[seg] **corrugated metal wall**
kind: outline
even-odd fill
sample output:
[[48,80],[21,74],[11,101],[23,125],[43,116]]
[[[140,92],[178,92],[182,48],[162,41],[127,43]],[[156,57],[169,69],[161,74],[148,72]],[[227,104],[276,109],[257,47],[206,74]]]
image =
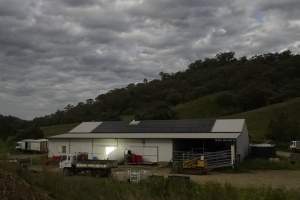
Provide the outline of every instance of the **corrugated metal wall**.
[[248,130],[246,124],[244,124],[243,130],[239,137],[237,139],[236,146],[237,144],[236,150],[237,148],[237,154],[241,155],[240,156],[240,159],[241,161],[245,159],[244,158],[248,155],[249,147],[249,141]]
[[62,150],[62,146],[66,146],[66,153],[70,153],[85,152],[90,154],[100,159],[119,159],[124,157],[125,151],[131,150],[132,153],[142,155],[145,161],[154,162],[168,162],[172,160],[173,145],[171,139],[53,139],[49,141],[49,152],[48,156],[51,157],[57,155],[63,154]]

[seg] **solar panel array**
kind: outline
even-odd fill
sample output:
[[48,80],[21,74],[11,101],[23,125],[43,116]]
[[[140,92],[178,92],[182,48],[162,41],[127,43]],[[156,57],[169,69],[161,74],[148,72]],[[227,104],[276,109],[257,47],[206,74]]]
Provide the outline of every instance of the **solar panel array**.
[[130,124],[129,122],[119,121],[105,121],[95,128],[91,133],[207,133],[211,132],[213,125],[214,127],[215,119],[196,119],[194,120],[151,120],[141,121],[138,123]]

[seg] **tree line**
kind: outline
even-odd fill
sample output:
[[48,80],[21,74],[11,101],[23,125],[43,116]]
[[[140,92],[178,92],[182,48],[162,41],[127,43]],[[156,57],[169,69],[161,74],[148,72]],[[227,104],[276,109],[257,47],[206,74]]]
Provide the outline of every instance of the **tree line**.
[[250,58],[244,57],[236,58],[234,52],[227,52],[218,54],[212,58],[206,58],[203,60],[197,60],[189,65],[186,70],[173,73],[169,73],[159,72],[160,78],[135,84],[130,84],[126,87],[111,90],[107,93],[98,95],[95,99],[89,99],[76,105],[67,105],[64,109],[43,117],[35,118],[33,121],[40,125],[48,125],[68,123],[93,120],[118,120],[123,116],[132,116],[136,119],[175,119],[176,117],[173,107],[180,103],[184,103],[203,96],[223,92],[216,100],[223,106],[234,107],[235,112],[241,112],[250,110],[272,104],[281,102],[295,97],[300,96],[300,55],[294,55],[289,51],[285,51],[280,53],[270,53],[261,55],[257,55]]

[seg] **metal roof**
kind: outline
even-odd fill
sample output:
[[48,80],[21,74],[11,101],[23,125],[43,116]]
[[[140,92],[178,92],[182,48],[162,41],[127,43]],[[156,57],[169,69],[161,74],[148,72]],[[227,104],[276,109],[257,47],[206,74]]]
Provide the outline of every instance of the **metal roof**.
[[82,123],[73,129],[68,133],[50,137],[58,139],[61,138],[234,138],[238,137],[243,130],[245,122],[244,119],[193,119],[189,120],[151,120],[141,121],[132,123],[123,121],[86,122]]
[[217,119],[211,131],[212,132],[241,132],[243,129],[245,121],[245,119]]
[[79,134],[65,133],[67,134],[63,134],[50,137],[50,139],[101,139],[99,138],[108,139],[152,139],[150,138],[159,139],[233,139],[237,138],[240,134],[240,133],[190,133],[114,133],[116,134],[108,133],[77,133]]
[[83,122],[77,126],[70,131],[68,132],[75,133],[90,132],[96,128],[100,125],[101,125],[102,122]]
[[17,142],[45,142],[49,140],[47,139],[41,138],[43,139],[25,139]]

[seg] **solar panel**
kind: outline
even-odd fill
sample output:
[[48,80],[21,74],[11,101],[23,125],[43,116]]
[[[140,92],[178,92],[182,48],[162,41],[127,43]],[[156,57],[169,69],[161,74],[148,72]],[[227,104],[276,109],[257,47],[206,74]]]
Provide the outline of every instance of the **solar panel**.
[[199,119],[195,120],[157,120],[135,121],[130,123],[122,121],[105,121],[100,125],[95,128],[91,133],[186,133],[206,133],[210,132],[215,122],[215,119]]

